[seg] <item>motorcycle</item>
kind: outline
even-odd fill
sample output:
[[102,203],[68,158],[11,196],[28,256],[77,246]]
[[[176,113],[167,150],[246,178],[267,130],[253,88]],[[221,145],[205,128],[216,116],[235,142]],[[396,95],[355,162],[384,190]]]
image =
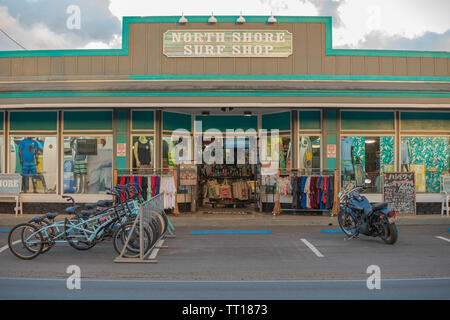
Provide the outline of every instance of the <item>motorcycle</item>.
[[395,222],[395,217],[399,212],[388,208],[388,204],[384,202],[371,205],[367,198],[358,193],[365,189],[362,187],[350,187],[339,193],[340,205],[340,209],[338,215],[338,221],[341,229],[347,236],[349,240],[357,237],[361,234],[374,237],[380,237],[386,244],[394,244],[398,238],[397,228]]

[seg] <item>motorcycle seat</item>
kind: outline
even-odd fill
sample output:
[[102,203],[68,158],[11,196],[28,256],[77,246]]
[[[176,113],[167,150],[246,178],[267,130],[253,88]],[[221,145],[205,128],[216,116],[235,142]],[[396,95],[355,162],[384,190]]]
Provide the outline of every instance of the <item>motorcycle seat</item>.
[[383,202],[381,203],[377,203],[373,205],[372,206],[372,211],[378,211],[376,210],[386,209],[388,207],[388,203],[387,202]]

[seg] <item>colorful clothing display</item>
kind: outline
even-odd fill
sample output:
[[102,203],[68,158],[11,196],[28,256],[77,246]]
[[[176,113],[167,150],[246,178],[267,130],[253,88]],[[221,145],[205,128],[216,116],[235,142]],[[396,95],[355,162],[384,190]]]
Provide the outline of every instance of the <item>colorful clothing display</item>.
[[291,186],[293,198],[293,202],[292,204],[294,209],[305,209],[328,210],[332,208],[334,196],[334,176],[297,176],[295,177],[283,177],[283,179],[289,178],[292,184]]

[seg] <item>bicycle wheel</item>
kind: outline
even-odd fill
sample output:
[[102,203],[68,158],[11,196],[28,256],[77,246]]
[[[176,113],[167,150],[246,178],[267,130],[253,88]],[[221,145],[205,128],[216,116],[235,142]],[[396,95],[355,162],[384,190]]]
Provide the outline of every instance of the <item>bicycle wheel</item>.
[[74,227],[74,226],[79,224],[78,220],[73,224],[66,218],[65,222],[64,227],[65,238],[71,247],[75,249],[83,251],[90,249],[96,245],[95,241],[89,241],[88,236],[85,231],[81,230],[82,226]]
[[[121,226],[114,234],[113,239],[114,250],[120,255],[124,250],[122,257],[139,257],[140,253],[140,234],[139,227],[138,223],[133,231],[132,228],[134,223],[128,223]],[[153,236],[151,233],[153,232],[151,228],[143,228],[144,232],[143,237],[144,250],[144,254],[147,254],[151,247],[152,243]],[[126,248],[124,249],[127,239],[129,239]]]
[[17,257],[21,259],[27,260],[31,260],[40,254],[43,247],[44,247],[42,234],[40,233],[38,228],[32,224],[27,223],[23,223],[15,226],[10,232],[8,236],[8,246],[11,252]]
[[53,238],[56,233],[52,227],[51,226],[52,224],[48,219],[44,218],[41,223],[36,223],[31,221],[29,222],[28,223],[33,225],[39,229],[42,228],[46,228],[45,231],[41,232],[43,239],[43,247],[40,253],[45,253],[49,251],[54,245],[52,241]]

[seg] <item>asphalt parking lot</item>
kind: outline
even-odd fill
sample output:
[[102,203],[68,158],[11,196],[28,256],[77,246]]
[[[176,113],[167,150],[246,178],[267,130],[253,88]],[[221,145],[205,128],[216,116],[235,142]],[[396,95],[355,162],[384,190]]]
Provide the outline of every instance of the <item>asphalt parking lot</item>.
[[[382,240],[363,236],[347,241],[342,233],[336,233],[337,227],[315,226],[255,226],[250,227],[233,228],[225,227],[176,227],[176,238],[166,239],[164,243],[168,248],[155,252],[156,264],[125,264],[112,262],[117,255],[110,241],[101,242],[88,251],[78,251],[66,245],[60,244],[45,253],[30,261],[21,260],[11,254],[6,245],[8,233],[0,231],[0,278],[68,278],[66,271],[69,265],[76,265],[80,267],[82,277],[86,279],[137,279],[160,280],[220,280],[231,281],[254,280],[367,279],[367,266],[376,265],[380,267],[382,278],[389,279],[420,278],[441,278],[450,277],[450,238],[449,225],[429,225],[399,226],[399,241],[394,245],[386,245]],[[241,231],[231,234],[191,234],[195,231],[208,231],[232,230]],[[267,233],[245,234],[249,230],[262,230]],[[329,234],[325,230],[333,230]]]

